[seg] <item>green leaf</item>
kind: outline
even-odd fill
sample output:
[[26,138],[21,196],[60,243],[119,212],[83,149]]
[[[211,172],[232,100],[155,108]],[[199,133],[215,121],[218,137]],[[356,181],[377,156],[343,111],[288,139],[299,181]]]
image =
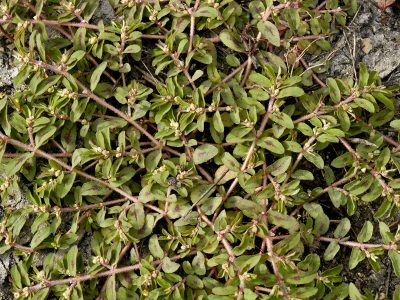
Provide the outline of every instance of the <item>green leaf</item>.
[[235,286],[228,285],[228,286],[219,287],[215,287],[212,289],[212,293],[219,296],[223,296],[232,295],[237,291],[237,287]]
[[257,294],[250,289],[249,288],[245,288],[244,291],[244,300],[254,300],[258,299],[258,294]]
[[307,124],[302,122],[298,124],[297,123],[297,128],[302,134],[306,136],[310,136],[310,137],[314,135],[313,129]]
[[135,44],[136,45],[129,45],[128,48],[127,46],[123,52],[124,54],[133,53],[139,53],[141,49],[141,47],[140,46]]
[[219,111],[216,111],[213,116],[213,124],[214,128],[217,132],[222,133],[224,132],[224,125],[222,121],[221,116]]
[[40,245],[46,238],[50,236],[51,232],[52,231],[50,226],[47,226],[43,227],[35,233],[35,234],[32,238],[30,245],[33,249],[34,248]]
[[360,262],[365,259],[365,253],[358,248],[352,248],[352,249],[349,261],[349,269],[351,270],[355,268],[358,264]]
[[197,276],[195,275],[188,275],[186,278],[186,282],[189,287],[193,289],[203,289],[204,287],[203,281]]
[[142,229],[145,223],[145,215],[143,203],[139,202],[137,203],[133,203],[129,210],[128,209],[127,218],[128,220],[133,229],[138,230]]
[[304,286],[306,287],[299,287],[291,291],[290,296],[294,298],[291,299],[310,299],[314,298],[312,296],[316,295],[318,292],[318,288],[316,287]]
[[371,113],[373,113],[375,112],[375,108],[373,104],[369,101],[365,99],[360,98],[356,98],[354,101],[358,106],[366,110]]
[[202,75],[203,77],[204,72],[201,70],[196,70],[194,74],[192,76],[192,80],[193,82],[200,78]]
[[394,111],[388,109],[384,109],[384,110],[374,114],[370,117],[368,122],[372,124],[373,126],[378,127],[383,125],[392,120],[394,116]]
[[315,218],[314,231],[315,235],[320,236],[324,234],[329,230],[330,222],[328,215],[322,214]]
[[400,130],[400,120],[393,120],[392,122],[391,120],[390,126],[398,130]]
[[270,88],[272,85],[272,83],[270,79],[269,79],[265,76],[261,74],[257,73],[253,71],[250,75],[249,78],[250,81],[256,83],[256,84],[266,88]]
[[379,222],[379,228],[380,234],[385,244],[388,244],[392,241],[396,239],[395,238],[391,232],[389,227],[386,223],[382,222]]
[[359,180],[355,180],[345,185],[344,188],[350,192],[354,195],[360,195],[367,191],[370,187],[374,180],[374,178],[372,175],[368,174],[364,176]]
[[235,55],[231,54],[230,54],[226,56],[225,59],[229,66],[234,67],[238,67],[240,65],[240,61]]
[[371,239],[373,232],[373,226],[371,222],[370,221],[366,221],[363,226],[360,232],[357,237],[357,241],[361,243],[363,243],[367,242]]
[[149,173],[150,172],[154,171],[157,167],[162,157],[162,153],[161,150],[156,150],[151,152],[146,156],[145,163],[146,169]]
[[224,165],[223,165],[219,167],[215,173],[214,179],[214,183],[220,185],[222,185],[231,180],[237,177],[237,172],[239,171],[233,171],[228,168]]
[[278,30],[276,26],[272,23],[268,21],[264,21],[262,20],[257,23],[257,27],[258,29],[265,38],[273,45],[277,47],[281,46],[280,39],[280,35]]
[[[86,53],[86,52],[82,50],[78,50],[73,53],[72,54],[69,58],[66,64],[68,65],[68,69],[70,69],[74,67],[78,61],[85,57]],[[82,29],[81,27],[80,29]]]
[[269,166],[267,167],[267,171],[271,173],[270,174],[274,176],[278,176],[286,172],[290,165],[292,160],[292,157],[290,156],[286,156],[279,159]]
[[72,276],[76,276],[77,272],[77,264],[78,250],[79,252],[77,245],[74,245],[68,250],[67,255],[67,264],[68,270],[67,268],[68,274],[68,275]]
[[337,238],[341,238],[345,237],[351,228],[351,224],[349,219],[347,218],[343,218],[339,223],[336,228],[334,232],[334,237]]
[[107,61],[105,61],[103,62],[97,66],[97,67],[93,72],[90,79],[90,88],[93,92],[94,91],[98,84],[101,76],[105,70],[107,66]]
[[213,19],[218,17],[218,12],[214,7],[206,6],[202,6],[195,11],[194,16],[197,17],[204,17],[211,18]]
[[239,35],[229,30],[225,29],[224,30],[223,29],[219,35],[219,36],[223,44],[229,48],[237,52],[245,52],[245,50],[242,43],[240,38]]
[[196,274],[202,276],[206,274],[205,259],[205,257],[203,253],[199,251],[198,251],[195,257],[193,258],[192,265]]
[[75,49],[78,49],[78,51],[85,50],[86,50],[86,39],[85,41],[86,33],[86,28],[84,27],[80,27],[75,33],[73,40],[73,44]]
[[331,166],[332,166],[335,168],[343,168],[353,163],[354,159],[351,153],[349,152],[347,152],[343,154],[339,156],[338,156],[331,162]]
[[203,201],[209,197],[214,191],[215,189],[216,188],[211,186],[203,184],[198,184],[200,185],[195,186],[190,195],[190,196],[192,203],[196,203],[203,200]]
[[2,255],[7,252],[7,251],[11,249],[11,246],[9,245],[3,245],[1,246],[0,247],[0,255]]
[[330,242],[327,248],[324,253],[324,260],[327,261],[333,260],[336,255],[340,249],[340,248],[339,244],[335,241],[331,241],[333,242]]
[[213,198],[209,198],[204,201],[201,206],[201,211],[206,215],[210,215],[214,213],[220,205],[222,202],[222,197],[211,197]]
[[222,156],[221,160],[225,167],[232,171],[237,172],[240,170],[240,164],[229,152],[225,152]]
[[263,137],[257,141],[257,146],[261,147],[268,150],[273,153],[278,154],[282,154],[286,151],[285,150],[283,146],[277,139],[270,137]]
[[390,209],[391,209],[393,204],[391,198],[390,200],[388,196],[382,203],[376,212],[375,211],[374,217],[377,218],[381,218],[386,214],[387,214]]
[[75,151],[76,146],[77,132],[77,126],[71,122],[67,122],[65,126],[63,126],[63,128],[61,132],[61,143],[63,147],[64,147],[66,151],[71,153]]
[[388,182],[388,184],[391,188],[396,189],[400,189],[400,178],[396,178],[398,179],[394,179]]
[[141,118],[145,116],[148,111],[150,110],[151,106],[150,102],[146,101],[147,100],[142,100],[134,106],[134,111],[132,115],[132,120],[136,120]]
[[335,79],[331,78],[328,78],[326,81],[327,87],[328,85],[329,93],[330,97],[333,102],[336,103],[340,102],[341,98],[341,93],[337,83]]
[[111,275],[106,282],[106,299],[109,300],[117,300],[116,287],[116,277],[115,275]]
[[153,256],[157,258],[161,258],[164,257],[164,252],[162,248],[160,247],[158,239],[158,235],[153,234],[149,240],[149,248],[150,252]]
[[296,285],[307,284],[313,282],[316,277],[317,274],[313,273],[308,274],[306,273],[297,273],[295,274],[291,274],[286,277],[285,280],[287,283]]
[[353,283],[350,283],[349,286],[349,296],[351,300],[367,300],[368,298],[362,295],[357,288]]
[[[252,255],[242,255],[238,256],[235,260],[235,264],[241,272],[247,272],[253,269],[259,262],[261,258],[261,254],[254,254]],[[250,236],[248,235],[247,235],[248,237]]]
[[8,160],[6,165],[0,166],[4,168],[4,173],[9,177],[13,176],[14,175],[18,172],[19,172],[22,167],[27,160],[33,157],[34,154],[32,153],[24,153],[15,158]]
[[324,161],[320,155],[314,152],[304,152],[304,156],[307,160],[313,164],[319,169],[323,169],[324,167]]
[[373,98],[374,98],[383,104],[384,104],[385,108],[389,109],[390,110],[395,110],[395,108],[394,101],[391,99],[387,97],[381,92],[373,92],[372,94]]
[[[8,110],[8,105],[6,105],[7,101],[6,99],[3,99],[3,102],[5,106],[5,108],[0,109],[0,124],[3,129],[5,134],[8,135],[10,135],[11,131],[11,126],[9,121]],[[1,101],[0,103],[1,105]]]
[[54,134],[57,130],[57,127],[53,126],[48,126],[39,131],[35,136],[35,146],[38,148],[47,142]]
[[107,194],[110,190],[102,184],[97,182],[91,181],[89,182],[84,183],[80,191],[80,194],[83,196],[88,196],[103,195]]
[[166,273],[173,273],[177,271],[179,269],[180,265],[178,263],[171,261],[172,260],[168,257],[164,257],[162,261],[162,270]]
[[296,170],[291,176],[292,178],[302,180],[307,180],[311,181],[314,180],[314,176],[311,172],[307,170],[303,170],[299,169],[300,170]]
[[194,153],[193,154],[193,162],[196,164],[201,164],[209,160],[210,160],[218,154],[218,148],[212,145],[208,144],[204,144],[195,149]]
[[294,125],[292,119],[286,114],[282,112],[275,112],[270,115],[270,119],[276,123],[284,127],[289,129],[293,129],[294,127]]
[[304,93],[303,89],[302,89],[298,87],[287,87],[289,88],[285,88],[279,91],[279,93],[277,97],[278,99],[292,97],[300,97],[305,94]]
[[282,214],[276,211],[274,211],[270,210],[269,212],[268,210],[268,218],[269,222],[273,224],[281,227],[287,229],[291,234],[299,229],[299,224],[297,220],[294,217]]
[[38,215],[35,220],[31,226],[31,232],[35,234],[40,225],[44,224],[48,219],[50,215],[48,212],[46,212]]
[[367,85],[368,83],[369,76],[368,71],[364,63],[360,63],[359,66],[359,85],[361,88]]
[[74,173],[73,171],[72,173],[64,175],[64,177],[62,183],[58,185],[57,186],[55,190],[56,195],[60,198],[63,198],[68,194],[72,187],[75,181],[76,175],[75,171]]
[[17,265],[13,265],[11,268],[10,272],[13,284],[14,284],[17,288],[22,289],[22,285],[21,276],[18,270],[18,269]]
[[350,119],[347,113],[343,108],[339,108],[337,111],[337,116],[339,120],[342,130],[346,132],[347,131],[350,129],[351,123]]
[[397,251],[399,250],[389,250],[388,254],[392,263],[393,269],[397,277],[400,277],[400,253]]
[[226,205],[227,208],[234,207],[239,208],[237,209],[241,210],[244,215],[250,218],[257,218],[257,217],[262,211],[262,206],[259,204],[250,200],[248,200],[238,196],[233,196],[235,197],[230,197],[227,202]]
[[400,299],[400,285],[397,285],[393,295],[393,298],[391,299],[395,300]]

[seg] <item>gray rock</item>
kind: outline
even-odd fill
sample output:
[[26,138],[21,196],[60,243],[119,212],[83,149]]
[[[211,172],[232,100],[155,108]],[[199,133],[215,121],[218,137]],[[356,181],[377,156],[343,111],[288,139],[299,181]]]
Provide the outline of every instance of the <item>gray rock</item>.
[[106,24],[110,23],[115,17],[114,9],[113,8],[110,4],[108,0],[99,0],[99,5],[93,16],[93,19],[94,23],[98,23],[101,19]]
[[4,285],[7,277],[8,276],[8,272],[11,266],[10,265],[10,260],[11,254],[9,253],[5,253],[7,254],[0,255],[0,286]]
[[377,6],[374,0],[367,1],[360,1],[360,10],[338,41],[333,42],[332,56],[329,60],[330,69],[329,76],[338,76],[345,77],[354,74],[354,67],[357,67],[359,62],[364,62],[369,70],[376,70],[381,78],[385,78],[392,74],[400,71],[400,22],[399,13],[389,9],[383,13]]
[[10,285],[8,281],[9,270],[11,267],[12,258],[12,254],[10,253],[5,253],[7,254],[0,255],[0,300],[8,300],[13,299],[13,298],[10,291]]
[[11,57],[11,53],[10,49],[7,48],[7,46],[1,44],[1,41],[0,44],[0,88],[12,85],[13,81],[13,79],[17,74],[19,69],[17,66],[13,65],[13,61]]

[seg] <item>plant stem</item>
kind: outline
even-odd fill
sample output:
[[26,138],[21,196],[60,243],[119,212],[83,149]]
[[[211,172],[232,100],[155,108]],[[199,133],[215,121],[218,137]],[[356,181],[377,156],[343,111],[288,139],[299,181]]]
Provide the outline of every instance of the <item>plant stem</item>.
[[[121,251],[120,253],[117,261],[116,264],[118,264],[129,250],[131,247],[133,243],[134,242],[129,241],[124,247]],[[101,293],[105,291],[107,287],[107,285],[109,278],[107,278],[100,292]],[[99,295],[97,298],[97,300],[99,300],[104,299]]]
[[268,253],[270,258],[269,261],[271,264],[279,286],[282,293],[283,298],[289,300],[290,298],[290,296],[289,296],[281,274],[276,264],[275,259],[275,254],[273,251],[273,244],[271,240],[267,236],[266,241]]
[[[347,237],[343,238],[334,238],[322,236],[318,237],[315,237],[316,240],[324,242],[332,242],[334,241],[341,245],[346,246],[353,248],[358,248],[362,250],[365,249],[382,248],[385,250],[393,250],[399,252],[400,252],[400,251],[395,243],[385,244],[380,243],[378,244],[366,243],[362,243],[351,241],[349,241]],[[280,235],[278,236],[274,236],[270,238],[270,239],[274,241],[278,241],[283,240],[289,237],[291,235]]]
[[[31,24],[44,24],[48,26],[57,27],[71,27],[82,28],[82,27],[99,31],[100,30],[98,26],[96,25],[84,22],[61,22],[53,20],[49,20],[44,18],[39,19],[41,20],[29,19],[24,21],[27,22]],[[152,39],[163,40],[166,38],[165,35],[146,34],[142,34],[140,38],[148,39]],[[0,24],[7,24],[12,23],[12,20],[8,20],[0,19]]]
[[218,239],[221,241],[229,256],[229,261],[232,262],[235,260],[235,255],[233,251],[232,247],[228,241],[226,239],[223,234],[217,231],[215,231],[215,228],[213,222],[209,220],[207,216],[201,212],[200,208],[197,209],[200,217],[218,236]]
[[320,236],[322,237],[316,237],[317,240],[326,242],[330,242],[335,241],[340,244],[346,246],[354,248],[364,249],[381,248],[385,249],[386,250],[393,250],[399,252],[400,252],[397,248],[397,246],[395,243],[387,244],[378,244],[362,243],[351,241],[341,238],[334,238],[326,237]]
[[206,92],[205,96],[209,95],[215,91],[218,88],[222,86],[228,82],[247,65],[247,61],[243,63],[228,75],[219,83]]
[[314,111],[295,120],[292,122],[295,124],[306,121],[313,118],[314,117],[328,114],[351,102],[356,98],[356,94],[352,94],[344,100],[340,102],[333,106],[329,106],[327,107],[322,111],[318,110],[323,106],[317,107]]
[[189,40],[188,53],[190,53],[192,51],[193,47],[193,42],[195,31],[195,15],[194,15],[197,9],[200,4],[200,0],[196,0],[194,6],[194,7],[189,9],[190,19],[191,17],[190,24],[190,33]]
[[[155,144],[158,146],[161,146],[160,142],[152,135],[135,121],[131,119],[131,118],[121,111],[108,103],[104,100],[95,94],[80,81],[75,78],[76,83],[81,90],[83,94],[84,94],[93,100],[100,105],[108,109],[116,114],[135,127],[139,131],[146,136]],[[31,60],[31,64],[37,65],[44,68],[49,70],[66,78],[68,75],[73,76],[64,70],[54,66],[47,63],[42,62],[34,60]]]
[[[326,193],[330,190],[334,188],[342,185],[345,184],[355,177],[358,174],[354,173],[341,179],[333,183],[329,186],[325,188],[317,195],[309,199],[308,202],[312,201],[316,199],[322,195]],[[293,216],[299,213],[299,212],[302,207],[302,205],[300,205],[289,215]],[[270,231],[273,233],[277,231],[280,227],[276,225]]]
[[[240,169],[240,172],[245,172],[251,159],[253,155],[256,150],[257,146],[256,147],[257,142],[261,136],[268,122],[270,114],[272,113],[273,106],[275,99],[272,95],[269,101],[268,108],[261,122],[260,127],[257,132],[255,137],[248,151],[244,161]],[[234,181],[233,181],[226,194],[225,199],[231,194],[238,183],[238,178],[236,177]]]
[[52,207],[47,210],[49,212],[54,212],[59,211],[63,213],[76,212],[80,211],[81,212],[96,209],[118,204],[127,202],[127,198],[120,198],[122,199],[117,199],[99,203],[87,205],[72,207],[61,207],[63,208],[56,207]]
[[[73,40],[73,34],[71,31],[71,34],[67,33],[61,26],[55,26],[54,28],[59,32],[70,40]],[[30,3],[23,1],[23,2],[18,4],[21,5],[19,6],[26,7],[34,13],[36,14],[36,8]],[[98,62],[96,60],[92,55],[88,53],[86,56],[88,60],[89,60],[96,66],[98,66]],[[116,84],[117,82],[110,73],[106,70],[105,69],[104,74],[114,83],[112,84]],[[37,20],[32,20],[38,22],[42,22],[49,21],[45,16],[41,15]],[[70,28],[72,26],[70,25],[67,27]],[[11,21],[10,19],[7,21]],[[96,25],[91,25],[94,26]]]
[[4,30],[3,26],[1,24],[0,27],[0,31],[10,42],[14,42],[14,38],[11,34]]
[[165,53],[165,55],[169,56],[172,60],[177,68],[183,72],[193,89],[196,89],[196,85],[195,85],[193,80],[191,76],[188,71],[188,67],[186,66],[184,62],[183,62],[179,59],[179,55],[175,52],[171,52],[168,48],[168,46],[162,43],[158,43],[157,46],[158,47]]
[[249,55],[247,61],[245,73],[241,82],[240,86],[243,87],[244,87],[246,83],[252,69],[252,60],[251,55]]
[[[314,72],[313,70],[312,72],[312,76],[315,81],[322,87],[326,87],[326,85],[323,81],[322,82],[319,78]],[[309,67],[307,63],[304,59],[305,58],[300,58],[300,61],[305,68],[308,69],[309,69]]]
[[339,140],[350,153],[352,154],[353,158],[359,162],[362,161],[366,162],[369,166],[371,168],[370,173],[377,179],[383,190],[386,193],[391,190],[391,189],[382,178],[382,177],[381,173],[375,170],[374,169],[374,165],[369,163],[369,162],[362,158],[351,146],[344,138],[339,138]]
[[314,135],[310,137],[304,145],[301,152],[298,155],[293,165],[289,171],[284,182],[284,184],[286,184],[298,166],[300,162],[304,156],[304,153],[309,149],[312,144],[316,139],[316,135]]
[[[116,192],[122,196],[134,202],[138,202],[138,198],[129,194],[123,190],[119,188],[115,187],[111,184],[100,179],[94,176],[88,174],[81,170],[74,168],[57,158],[41,150],[13,139],[5,135],[0,132],[0,140],[33,153],[36,156],[45,158],[50,161],[52,160],[58,164],[65,169],[71,172],[74,172],[80,176],[92,181],[99,183],[104,186]],[[157,207],[146,203],[144,206],[163,215],[164,215],[164,211]]]
[[[48,153],[54,157],[63,158],[67,158],[72,156],[72,154],[68,153]],[[20,156],[22,154],[20,153],[5,153],[4,152],[3,157],[8,158],[15,158]]]
[[[67,284],[78,283],[90,280],[101,277],[106,277],[122,273],[133,272],[139,269],[142,265],[141,262],[133,265],[117,268],[103,272],[95,274],[87,274],[75,277],[63,279],[47,281],[28,287],[30,293],[36,292],[45,288],[49,288],[54,286]],[[162,263],[163,259],[158,259],[150,263],[154,266],[157,266]],[[171,261],[176,261],[183,258],[180,254],[175,256],[171,257]],[[192,250],[186,255],[191,256],[196,254],[198,250]]]

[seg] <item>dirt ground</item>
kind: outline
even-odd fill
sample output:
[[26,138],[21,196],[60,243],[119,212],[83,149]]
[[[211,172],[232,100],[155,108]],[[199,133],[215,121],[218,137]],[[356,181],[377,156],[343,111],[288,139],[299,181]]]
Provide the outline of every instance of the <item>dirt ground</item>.
[[[383,12],[378,7],[378,0],[361,0],[359,10],[346,30],[338,36],[333,37],[333,46],[331,51],[313,59],[314,61],[327,60],[329,67],[329,72],[323,76],[330,77],[347,77],[356,73],[356,68],[360,62],[364,62],[370,70],[377,70],[385,85],[400,85],[400,10],[396,8],[390,8]],[[335,261],[344,261],[344,281],[355,283],[359,289],[364,291],[368,290],[375,295],[375,299],[391,299],[396,286],[400,284],[400,280],[393,273],[391,262],[387,256],[381,256],[381,270],[376,273],[365,261],[353,270],[348,270],[347,262],[352,250],[342,248]],[[379,207],[378,203],[373,206],[367,205],[359,207],[355,215],[350,218],[353,228],[353,237],[355,238],[365,221],[369,220],[374,223],[375,232],[372,242],[381,242],[378,227],[378,223],[373,217],[373,212]],[[400,214],[398,210],[394,217],[387,223],[392,224],[400,221]],[[343,217],[346,214],[344,210]]]
[[[329,67],[329,72],[321,77],[335,76],[344,77],[354,74],[359,62],[364,62],[370,70],[377,70],[387,85],[395,84],[400,85],[400,9],[390,8],[383,13],[377,6],[378,0],[359,0],[360,8],[348,27],[344,32],[332,38],[333,49],[328,53],[324,53],[313,59],[314,62],[327,60]],[[382,263],[380,272],[376,273],[366,263],[362,263],[354,270],[349,271],[345,265],[344,275],[347,282],[354,282],[361,290],[368,288],[373,294],[377,295],[376,299],[390,299],[396,285],[400,284],[400,281],[393,273],[390,261],[387,257],[381,259]],[[0,37],[0,92],[11,93],[12,80],[16,75],[19,69],[12,63],[12,49]],[[7,300],[12,299],[9,289],[8,277],[10,268],[16,259],[12,254],[0,255],[0,300]],[[355,233],[359,230],[366,219],[373,221],[372,207],[362,206],[350,220],[355,224]],[[95,18],[111,18],[112,11],[106,1],[102,0],[99,13],[98,11]],[[350,254],[349,249],[342,249],[336,260],[341,261],[347,261]],[[27,200],[23,196],[8,200],[10,205],[15,207]],[[379,235],[377,231],[374,242],[379,242]],[[398,213],[393,222],[399,221],[400,217]]]

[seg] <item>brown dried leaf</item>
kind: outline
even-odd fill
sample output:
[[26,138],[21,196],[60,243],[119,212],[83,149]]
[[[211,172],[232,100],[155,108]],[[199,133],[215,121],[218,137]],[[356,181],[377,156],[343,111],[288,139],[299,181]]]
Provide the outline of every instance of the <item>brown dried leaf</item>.
[[400,1],[396,0],[379,0],[378,3],[379,8],[384,11],[385,10],[390,7],[393,6],[397,6],[397,8],[400,4]]

